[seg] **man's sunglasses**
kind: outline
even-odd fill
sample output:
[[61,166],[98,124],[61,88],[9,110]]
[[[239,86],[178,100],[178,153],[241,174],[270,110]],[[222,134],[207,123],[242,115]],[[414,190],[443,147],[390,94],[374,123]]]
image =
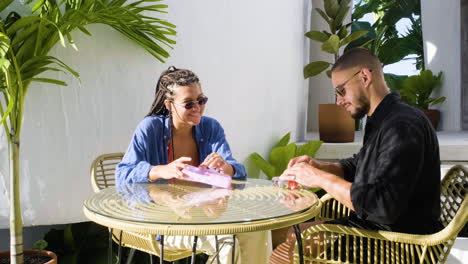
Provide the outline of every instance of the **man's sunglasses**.
[[178,106],[183,106],[184,108],[188,110],[192,109],[195,105],[196,104],[200,105],[201,106],[206,104],[208,100],[208,97],[201,97],[195,101],[191,101],[181,104],[173,102],[173,104],[180,105]]
[[[344,97],[346,95],[346,91],[345,88],[346,84],[358,74],[363,70],[361,69],[354,74],[348,79],[343,83],[339,85],[335,88],[335,93],[337,96]],[[371,71],[372,73],[372,69],[368,69],[370,73]]]

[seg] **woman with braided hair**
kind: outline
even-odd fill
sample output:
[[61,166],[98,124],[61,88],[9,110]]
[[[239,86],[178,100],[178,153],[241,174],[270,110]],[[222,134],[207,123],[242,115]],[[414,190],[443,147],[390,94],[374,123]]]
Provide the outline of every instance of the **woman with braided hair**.
[[236,179],[246,179],[245,167],[233,158],[222,127],[217,121],[206,116],[202,116],[208,99],[202,92],[198,77],[191,70],[179,69],[172,66],[161,74],[156,87],[155,98],[150,110],[146,117],[141,121],[136,130],[129,147],[121,163],[117,166],[116,177],[116,185],[139,182],[151,182],[161,178],[165,179],[178,178],[183,176],[181,171],[185,165],[204,166],[215,169]]
[[[161,74],[156,86],[155,99],[148,114],[137,127],[127,151],[116,169],[116,185],[120,186],[131,183],[146,182],[151,182],[161,179],[183,178],[182,170],[186,165],[201,166],[216,169],[222,173],[230,175],[235,179],[242,180],[246,178],[246,174],[244,166],[233,158],[229,145],[226,140],[223,128],[216,120],[203,115],[208,98],[204,95],[198,78],[192,71],[171,66]],[[271,251],[270,232],[256,232],[237,235],[238,244],[235,251],[235,263],[241,263],[241,255],[246,263],[266,263]],[[193,237],[183,236],[170,236],[165,238],[165,248],[184,249],[191,250]],[[218,240],[219,244],[225,244],[219,251],[221,263],[231,263],[232,242],[232,235],[219,235]],[[197,249],[211,256],[208,262],[209,264],[216,253],[215,237],[211,236],[199,237]],[[265,249],[263,254],[257,247],[261,244]],[[255,253],[247,252],[255,249]]]

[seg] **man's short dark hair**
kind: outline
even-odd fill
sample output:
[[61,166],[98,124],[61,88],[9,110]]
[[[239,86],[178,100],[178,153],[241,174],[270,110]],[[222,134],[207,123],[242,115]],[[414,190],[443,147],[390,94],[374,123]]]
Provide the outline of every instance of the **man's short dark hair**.
[[331,70],[333,72],[347,70],[359,66],[359,67],[371,69],[376,72],[381,72],[382,68],[381,63],[377,56],[373,54],[368,50],[364,48],[353,48],[346,52],[340,57],[338,59],[333,66]]

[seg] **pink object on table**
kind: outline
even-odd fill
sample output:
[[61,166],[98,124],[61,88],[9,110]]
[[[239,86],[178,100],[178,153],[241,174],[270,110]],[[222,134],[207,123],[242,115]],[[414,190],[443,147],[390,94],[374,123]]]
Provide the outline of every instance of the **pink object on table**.
[[186,175],[183,179],[185,180],[203,183],[223,188],[231,188],[231,176],[223,174],[211,169],[201,167],[197,167],[188,165],[181,171]]

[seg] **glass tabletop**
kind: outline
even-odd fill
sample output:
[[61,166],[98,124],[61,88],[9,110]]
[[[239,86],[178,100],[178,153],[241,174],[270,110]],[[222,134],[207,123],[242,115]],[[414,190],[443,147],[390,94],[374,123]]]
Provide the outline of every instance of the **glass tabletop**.
[[106,188],[95,194],[84,202],[85,208],[93,213],[114,219],[134,222],[179,225],[196,225],[238,223],[245,223],[276,218],[298,213],[307,210],[318,202],[317,195],[307,190],[293,190],[275,185],[270,180],[254,179],[249,179],[245,181],[233,181],[231,189],[216,188],[209,185],[179,180],[162,181],[157,183],[148,183],[132,184],[123,186]]

